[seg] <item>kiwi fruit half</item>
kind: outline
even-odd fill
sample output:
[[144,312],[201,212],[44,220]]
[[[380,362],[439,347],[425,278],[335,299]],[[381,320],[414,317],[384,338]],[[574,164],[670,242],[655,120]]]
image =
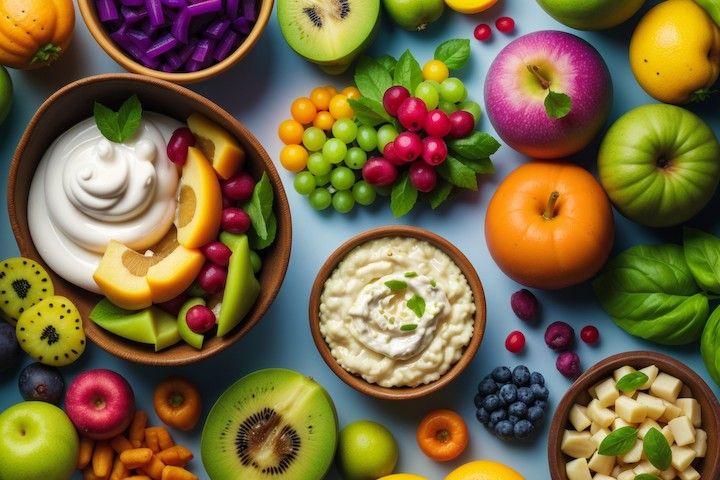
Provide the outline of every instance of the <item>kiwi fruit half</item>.
[[308,60],[318,64],[328,73],[337,74],[344,72],[355,57],[369,46],[377,29],[380,10],[380,0],[279,0],[277,8],[279,22],[283,36],[293,50]]
[[239,380],[223,393],[208,414],[201,437],[201,455],[204,466],[211,480],[322,480],[331,465],[337,445],[337,418],[333,402],[323,387],[310,378],[292,370],[282,369],[264,369],[252,373]]
[[21,314],[16,325],[16,334],[20,347],[34,359],[46,365],[59,366],[67,365],[75,361],[83,352],[85,348],[86,340],[79,312],[74,304],[64,296],[51,296],[30,307]]
[[17,322],[18,318],[23,312],[43,299],[53,295],[54,289],[52,282],[44,268],[33,260],[22,257],[6,258],[0,262],[0,309],[7,320],[14,326]]

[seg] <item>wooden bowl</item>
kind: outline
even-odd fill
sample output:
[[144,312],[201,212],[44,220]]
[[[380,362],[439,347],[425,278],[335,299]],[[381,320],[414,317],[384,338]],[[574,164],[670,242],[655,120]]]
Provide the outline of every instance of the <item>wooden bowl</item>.
[[108,32],[99,19],[95,0],[78,0],[79,9],[82,17],[92,36],[103,49],[118,63],[124,68],[131,72],[158,78],[177,83],[193,83],[211,78],[229,69],[249,53],[259,39],[267,24],[273,9],[274,0],[262,0],[256,21],[250,33],[242,42],[235,51],[223,60],[204,69],[194,72],[185,72],[171,73],[149,68],[138,62],[117,45],[110,37]]
[[[309,320],[313,340],[323,359],[335,374],[347,384],[362,393],[377,398],[389,400],[403,400],[425,396],[442,388],[456,378],[467,366],[476,354],[484,335],[486,318],[486,306],[483,288],[477,273],[471,263],[460,250],[447,240],[438,235],[423,229],[415,227],[398,225],[382,227],[366,231],[350,239],[335,250],[323,265],[316,277],[311,292],[309,304]],[[320,330],[320,319],[319,315],[320,301],[325,283],[340,261],[354,248],[371,240],[386,237],[408,237],[426,241],[447,254],[460,269],[467,280],[473,295],[475,305],[474,326],[473,334],[461,357],[447,372],[434,382],[413,387],[384,387],[367,381],[360,376],[345,370],[335,359]]]
[[568,420],[569,411],[576,402],[586,406],[591,399],[587,389],[604,379],[612,376],[614,370],[625,365],[640,369],[655,364],[660,370],[681,380],[684,385],[679,397],[693,397],[700,403],[702,412],[702,427],[707,433],[707,453],[705,459],[696,468],[703,479],[720,479],[720,403],[706,383],[689,367],[666,355],[649,351],[632,351],[613,355],[599,362],[582,374],[572,385],[561,400],[555,412],[550,428],[548,440],[548,456],[550,476],[553,480],[568,480],[565,465],[570,458],[560,450],[563,430],[572,427]]
[[[62,88],[47,99],[33,116],[20,140],[11,162],[7,188],[7,201],[11,226],[22,255],[37,260],[47,269],[54,283],[57,294],[66,296],[75,302],[82,316],[86,336],[103,349],[121,358],[134,362],[152,365],[180,365],[193,363],[219,352],[232,345],[245,335],[257,323],[273,302],[285,276],[291,249],[291,221],[288,203],[280,178],[271,160],[257,139],[238,121],[217,105],[200,95],[178,85],[154,78],[131,74],[104,74],[81,79]],[[110,106],[118,105],[133,94],[137,94],[146,110],[159,112],[182,121],[194,112],[199,112],[228,130],[246,150],[246,168],[257,179],[263,171],[267,173],[275,193],[274,210],[279,222],[276,242],[263,253],[264,266],[260,274],[261,293],[253,308],[239,326],[226,336],[209,338],[199,351],[182,342],[156,353],[152,347],[121,338],[98,327],[88,319],[89,312],[101,297],[69,283],[46,267],[33,243],[29,231],[27,217],[28,192],[35,169],[49,145],[62,133],[83,119],[91,117],[95,100]]]

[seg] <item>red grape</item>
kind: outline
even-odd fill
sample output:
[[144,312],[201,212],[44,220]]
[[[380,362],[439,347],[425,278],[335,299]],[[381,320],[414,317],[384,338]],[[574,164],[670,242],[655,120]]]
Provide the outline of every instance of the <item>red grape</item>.
[[217,241],[209,243],[202,247],[202,252],[206,258],[216,265],[221,266],[227,266],[232,252],[224,243]]
[[225,197],[234,200],[243,201],[248,199],[251,197],[255,183],[255,181],[251,175],[245,172],[241,172],[222,182],[222,192]]
[[392,184],[397,178],[397,168],[389,161],[382,157],[371,157],[365,164],[362,169],[363,179],[370,184],[376,186],[387,186]]
[[223,209],[222,214],[222,220],[221,222],[222,230],[236,234],[241,234],[247,232],[251,225],[251,220],[248,214],[240,208],[233,207]]
[[526,342],[525,337],[523,333],[519,331],[512,331],[507,337],[505,342],[505,346],[507,350],[513,353],[517,353],[521,352],[524,348]]
[[227,271],[222,267],[216,265],[210,262],[206,262],[201,269],[199,275],[198,273],[197,281],[201,288],[210,295],[220,292],[224,289],[227,278]]
[[450,121],[447,114],[441,110],[436,109],[429,112],[425,120],[424,129],[429,136],[443,138],[449,134],[451,127]]
[[427,137],[423,139],[423,146],[422,157],[425,162],[430,165],[435,166],[442,164],[445,160],[448,152],[446,144],[441,138],[433,137]]
[[399,134],[394,141],[394,149],[398,157],[405,163],[411,162],[420,156],[423,150],[423,143],[419,135],[415,133],[406,131]]
[[394,117],[398,114],[398,109],[404,100],[410,96],[409,91],[405,87],[398,85],[390,87],[386,90],[383,96],[383,106],[387,113]]
[[454,112],[449,115],[449,119],[451,124],[451,129],[449,135],[452,138],[463,138],[469,135],[473,131],[475,124],[473,114],[463,110],[459,110]]
[[174,163],[181,166],[185,164],[187,160],[188,148],[195,145],[196,139],[193,133],[186,127],[181,127],[174,131],[168,143],[166,150],[168,158]]
[[195,305],[189,309],[185,316],[185,320],[190,330],[196,333],[203,334],[212,329],[216,322],[216,318],[213,312],[209,307],[202,305]]
[[406,129],[412,132],[417,132],[423,129],[428,110],[424,101],[415,97],[409,97],[402,102],[397,112],[397,116],[402,126]]
[[409,170],[409,177],[411,182],[416,189],[421,192],[429,192],[433,190],[437,183],[437,175],[433,167],[430,166],[422,160],[417,160],[410,165]]
[[478,24],[474,30],[474,36],[477,40],[482,41],[486,41],[490,39],[492,35],[492,31],[489,25],[485,24]]
[[599,332],[597,328],[591,325],[586,325],[588,326],[583,327],[580,333],[580,336],[583,341],[588,344],[596,344],[599,340]]
[[388,142],[383,150],[383,157],[394,165],[400,165],[404,163],[402,159],[399,156],[395,147],[395,142]]
[[495,23],[497,30],[501,32],[506,34],[510,33],[514,30],[515,26],[515,21],[510,17],[504,16],[497,19]]

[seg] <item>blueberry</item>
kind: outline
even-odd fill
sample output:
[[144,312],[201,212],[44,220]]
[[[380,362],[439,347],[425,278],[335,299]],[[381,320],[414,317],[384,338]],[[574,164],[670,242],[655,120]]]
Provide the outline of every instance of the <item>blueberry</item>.
[[533,425],[527,420],[524,419],[517,422],[514,427],[514,435],[516,439],[525,439],[529,437],[532,433],[534,429]]
[[499,397],[507,404],[511,404],[517,400],[517,387],[512,384],[504,384],[500,389],[499,393]]
[[22,397],[28,401],[32,400],[48,402],[57,405],[61,403],[63,396],[65,385],[62,375],[57,368],[39,363],[33,363],[25,367],[21,372],[18,384]]
[[531,389],[527,387],[520,387],[518,390],[518,400],[524,403],[528,406],[531,406],[534,399],[534,396]]
[[498,390],[498,386],[492,378],[487,378],[487,377],[481,381],[478,386],[478,393],[484,397],[494,393]]
[[498,423],[497,423],[494,429],[495,433],[499,438],[507,440],[513,438],[514,428],[514,424],[508,420],[504,420]]
[[490,415],[490,422],[496,424],[503,420],[506,420],[508,417],[508,411],[504,409],[500,409],[493,411]]
[[544,386],[537,384],[532,384],[530,387],[535,399],[540,400],[547,400],[549,396],[549,390]]
[[474,404],[476,408],[479,408],[482,404],[482,402],[484,398],[485,397],[480,394],[479,393],[474,396]]
[[536,406],[540,408],[544,411],[548,410],[547,409],[547,402],[543,400],[536,400],[533,402],[533,406]]
[[14,366],[19,358],[21,350],[17,341],[15,328],[8,323],[0,319],[0,372],[7,370]]
[[516,385],[521,387],[530,385],[530,379],[531,375],[529,369],[525,366],[521,365],[514,368],[512,372],[512,379],[515,384]]
[[511,381],[512,377],[512,373],[508,367],[501,366],[503,367],[498,367],[493,370],[491,374],[494,380],[500,383],[507,383]]
[[509,414],[517,416],[522,418],[526,418],[525,417],[527,413],[528,407],[525,403],[518,401],[509,406],[508,411]]
[[489,421],[490,416],[488,412],[483,408],[482,407],[477,409],[476,413],[476,417],[479,422],[484,425],[486,425]]
[[513,424],[518,422],[520,419],[521,418],[514,415],[509,415],[508,418],[508,420],[512,422]]
[[543,376],[543,375],[538,372],[532,372],[531,377],[530,379],[532,384],[540,384],[538,385],[544,386],[545,384],[545,380]]
[[527,419],[534,424],[538,423],[543,419],[544,415],[544,410],[538,406],[531,406],[527,412]]
[[482,406],[489,412],[493,412],[502,406],[501,402],[498,396],[494,394],[492,394],[484,398]]

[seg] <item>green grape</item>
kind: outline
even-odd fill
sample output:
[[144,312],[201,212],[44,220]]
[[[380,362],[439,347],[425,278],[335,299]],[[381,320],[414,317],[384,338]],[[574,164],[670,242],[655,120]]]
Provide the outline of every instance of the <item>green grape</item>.
[[456,103],[464,100],[466,96],[466,90],[462,81],[455,77],[450,77],[442,82],[440,85],[440,98],[449,102]]
[[473,115],[476,124],[479,122],[482,116],[482,108],[477,102],[471,101],[465,101],[458,104],[457,107],[461,110],[467,111]]
[[326,135],[324,131],[319,128],[315,127],[309,127],[304,131],[302,139],[304,145],[309,151],[313,152],[318,151],[322,148],[326,141]]
[[367,154],[364,150],[359,147],[351,147],[348,151],[345,157],[344,162],[349,168],[356,170],[361,169],[367,161]]
[[425,104],[428,110],[434,109],[438,106],[439,98],[439,94],[438,90],[430,81],[424,81],[419,83],[415,90],[415,96],[421,99]]
[[307,163],[307,169],[313,174],[317,176],[328,175],[331,169],[332,165],[326,160],[325,160],[321,152],[315,152],[309,155]]
[[355,139],[358,131],[358,127],[351,119],[347,118],[342,118],[335,121],[332,127],[332,132],[334,137],[339,139],[346,144],[352,143]]
[[294,187],[297,193],[304,195],[308,195],[313,192],[316,187],[316,180],[314,175],[308,171],[302,171],[297,174],[294,179]]
[[376,197],[376,192],[373,186],[369,184],[365,181],[361,180],[354,185],[352,189],[352,194],[356,202],[362,205],[371,205],[375,201]]
[[335,210],[341,213],[346,213],[350,211],[354,207],[355,201],[351,192],[345,190],[336,192],[332,197],[332,204]]
[[322,149],[322,153],[325,160],[333,164],[337,164],[341,162],[344,158],[347,152],[347,148],[346,144],[339,139],[335,138],[331,138],[326,141]]
[[442,99],[439,103],[438,108],[444,112],[448,115],[452,113],[457,110],[457,107],[454,103],[443,100]]
[[371,126],[366,125],[362,125],[358,127],[357,137],[356,139],[359,146],[361,148],[366,152],[374,151],[377,147],[377,131]]
[[378,149],[381,153],[387,144],[393,141],[398,136],[398,132],[394,125],[390,124],[383,124],[377,131],[377,139]]
[[355,182],[355,173],[348,167],[341,166],[335,168],[331,173],[330,178],[331,184],[335,189],[339,191],[343,190],[347,190],[351,188]]
[[315,175],[315,181],[317,186],[323,186],[329,183],[330,181],[331,175],[329,171],[327,174],[319,175]]
[[317,210],[323,210],[329,207],[332,201],[332,196],[329,191],[325,188],[316,188],[309,196],[309,202],[312,207]]

